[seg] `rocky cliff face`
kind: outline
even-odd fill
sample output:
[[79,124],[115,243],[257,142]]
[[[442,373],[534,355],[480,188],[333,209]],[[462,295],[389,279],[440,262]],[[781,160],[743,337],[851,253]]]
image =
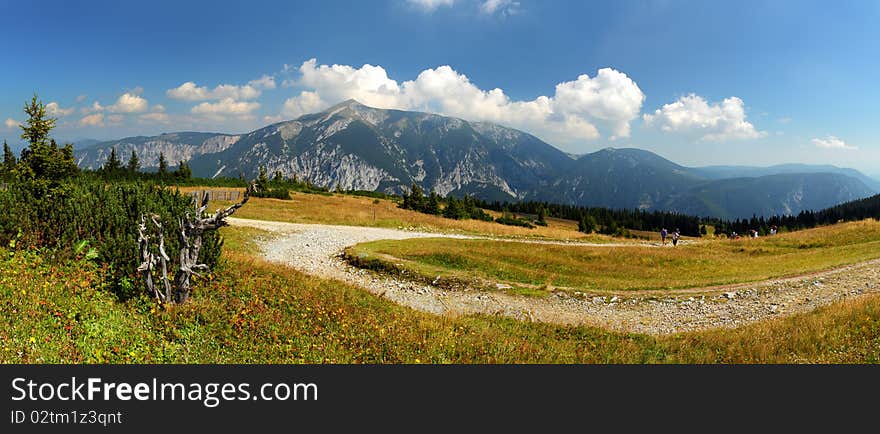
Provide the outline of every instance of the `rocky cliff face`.
[[227,149],[239,140],[240,136],[223,134],[181,132],[165,134],[153,137],[138,136],[114,141],[99,142],[88,147],[75,152],[75,157],[79,166],[84,168],[93,169],[101,167],[107,159],[112,148],[116,148],[117,154],[123,162],[127,160],[132,151],[136,152],[142,167],[146,169],[158,167],[159,154],[163,153],[169,165],[175,165],[182,161],[188,161],[197,156],[205,156],[217,153]]

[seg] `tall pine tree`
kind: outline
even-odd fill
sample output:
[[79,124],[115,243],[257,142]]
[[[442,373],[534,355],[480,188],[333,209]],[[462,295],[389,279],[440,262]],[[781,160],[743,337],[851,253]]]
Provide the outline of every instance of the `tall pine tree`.
[[167,161],[164,155],[161,151],[159,155],[158,166],[158,170],[157,174],[160,179],[165,179],[168,174],[168,166]]
[[132,149],[131,155],[126,166],[127,171],[133,175],[140,171],[140,163],[135,151]]
[[111,152],[107,160],[102,168],[102,171],[105,177],[111,178],[117,176],[120,172],[122,168],[122,164],[120,159],[118,157],[115,147],[111,147]]
[[6,141],[4,140],[3,153],[2,176],[7,179],[12,178],[14,174],[17,163],[16,157],[14,153],[10,148]]

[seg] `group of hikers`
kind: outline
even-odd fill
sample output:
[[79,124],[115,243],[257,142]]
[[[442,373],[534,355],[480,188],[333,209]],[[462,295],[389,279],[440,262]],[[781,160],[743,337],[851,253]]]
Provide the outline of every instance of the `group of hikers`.
[[[674,232],[672,234],[671,238],[673,246],[676,246],[680,237],[680,231],[677,227]],[[668,235],[668,232],[666,228],[662,228],[661,232],[660,232],[662,244],[665,245],[666,243],[666,239]]]
[[[680,231],[677,227],[671,237],[673,247],[678,245],[677,244],[680,238]],[[661,239],[662,245],[666,245],[666,240],[669,235],[666,228],[662,228],[660,232]],[[751,228],[749,236],[751,238],[758,238],[759,234],[759,231]],[[774,225],[769,228],[769,235],[775,235],[778,231],[778,227]],[[728,238],[733,239],[740,239],[741,237],[737,232],[733,231]]]

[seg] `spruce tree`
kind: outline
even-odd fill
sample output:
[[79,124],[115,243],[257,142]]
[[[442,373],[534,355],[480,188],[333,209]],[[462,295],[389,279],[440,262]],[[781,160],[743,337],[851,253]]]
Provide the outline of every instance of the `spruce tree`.
[[140,169],[140,163],[135,151],[133,149],[131,155],[126,167],[127,171],[131,174],[136,174]]
[[262,188],[267,190],[269,186],[269,180],[267,176],[267,174],[265,166],[260,166],[259,169],[259,173],[257,181],[257,184]]
[[15,168],[17,164],[17,160],[15,154],[10,148],[6,141],[4,141],[3,156],[2,174],[4,178],[11,178],[15,172]]
[[547,211],[545,207],[541,206],[538,209],[536,223],[540,225],[545,226],[547,225],[546,220]]
[[425,208],[425,212],[429,214],[438,215],[441,213],[440,204],[440,197],[436,192],[432,190],[430,194]]
[[174,173],[174,177],[178,179],[182,179],[183,180],[192,178],[192,173],[191,169],[185,161],[179,161],[178,167]]
[[78,168],[73,157],[73,150],[72,145],[68,144],[61,148],[57,144],[49,135],[50,131],[54,128],[56,120],[47,116],[45,107],[35,94],[29,104],[25,105],[24,110],[28,117],[24,124],[19,126],[23,130],[21,138],[29,142],[29,146],[22,151],[17,173],[30,178],[48,181],[50,187],[54,187],[60,180],[74,175],[78,172]]
[[57,119],[49,117],[46,112],[45,106],[34,94],[30,103],[25,105],[24,110],[28,117],[24,124],[19,126],[22,130],[21,138],[29,143],[32,148],[49,145],[49,133],[54,127]]
[[168,166],[167,161],[165,158],[164,153],[160,152],[159,156],[158,167],[158,171],[157,173],[159,178],[162,179],[166,178],[168,171]]
[[417,184],[413,182],[411,189],[409,201],[410,209],[418,211],[423,212],[425,208],[425,201],[424,192],[422,188]]
[[121,170],[122,164],[120,160],[117,155],[115,147],[111,147],[111,152],[109,156],[102,169],[103,172],[106,177],[113,177],[117,175]]

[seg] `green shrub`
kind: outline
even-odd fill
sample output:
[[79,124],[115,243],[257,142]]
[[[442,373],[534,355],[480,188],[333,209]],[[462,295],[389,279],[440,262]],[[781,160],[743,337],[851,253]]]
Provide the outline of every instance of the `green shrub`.
[[[171,259],[169,271],[176,270],[178,245],[178,218],[195,211],[190,197],[171,189],[144,182],[128,182],[111,184],[80,178],[74,178],[50,189],[40,182],[22,181],[10,183],[5,191],[0,191],[0,232],[0,241],[5,246],[13,245],[18,249],[45,248],[61,259],[73,258],[84,253],[104,267],[110,275],[113,288],[121,298],[129,298],[137,288],[136,270],[140,262],[137,234],[137,228],[141,215],[157,214],[164,227],[166,251]],[[203,245],[200,251],[200,261],[213,268],[219,259],[222,243],[217,232],[209,231],[203,235]]]

